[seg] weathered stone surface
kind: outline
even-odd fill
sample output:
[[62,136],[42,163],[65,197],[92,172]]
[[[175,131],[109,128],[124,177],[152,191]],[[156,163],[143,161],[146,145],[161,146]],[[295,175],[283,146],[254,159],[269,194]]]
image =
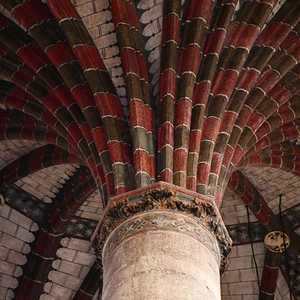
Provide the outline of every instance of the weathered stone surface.
[[123,223],[112,232],[105,245],[103,251],[104,283],[102,299],[106,300],[137,299],[161,300],[174,299],[182,300],[189,299],[208,299],[215,300],[220,299],[220,285],[218,244],[214,236],[193,218],[180,213],[157,211],[137,215]]

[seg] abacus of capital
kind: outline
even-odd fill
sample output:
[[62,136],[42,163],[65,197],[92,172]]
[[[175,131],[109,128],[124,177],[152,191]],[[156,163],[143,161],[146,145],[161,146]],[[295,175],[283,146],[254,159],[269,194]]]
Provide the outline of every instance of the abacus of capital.
[[220,274],[224,269],[231,246],[231,241],[218,210],[213,200],[190,191],[164,182],[158,182],[152,185],[126,193],[110,199],[94,242],[99,256],[102,260],[103,270],[103,281],[102,300],[143,300],[167,300],[171,299],[186,300],[203,299],[216,300],[221,299],[220,290]]

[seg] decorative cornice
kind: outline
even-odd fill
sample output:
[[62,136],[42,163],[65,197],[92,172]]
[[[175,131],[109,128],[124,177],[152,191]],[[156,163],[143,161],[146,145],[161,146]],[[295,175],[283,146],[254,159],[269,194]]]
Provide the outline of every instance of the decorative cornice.
[[128,219],[138,214],[158,210],[174,211],[183,213],[194,217],[207,229],[215,236],[219,245],[221,258],[221,272],[226,264],[226,260],[231,248],[231,240],[220,215],[217,207],[212,199],[203,197],[198,194],[173,185],[162,182],[121,195],[110,199],[101,222],[96,238],[94,242],[99,256],[101,256],[104,243],[110,234],[115,228]]

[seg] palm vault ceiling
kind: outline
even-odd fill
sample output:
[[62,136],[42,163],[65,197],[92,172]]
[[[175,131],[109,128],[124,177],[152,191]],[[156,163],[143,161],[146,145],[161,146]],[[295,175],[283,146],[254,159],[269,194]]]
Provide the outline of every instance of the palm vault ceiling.
[[[161,179],[215,198],[234,243],[227,269],[222,278],[222,300],[283,299],[300,298],[300,155],[299,137],[300,95],[300,2],[293,0],[185,0],[0,0],[0,188],[1,192],[0,223],[0,299],[65,299],[90,300],[99,298],[102,272],[98,269],[91,240],[109,197]],[[285,256],[267,252],[262,242],[267,232],[283,228],[279,216],[279,197],[282,193],[282,216],[284,229],[292,240]],[[254,246],[258,277],[252,255],[251,242]],[[249,227],[246,206],[249,206],[250,222]]]

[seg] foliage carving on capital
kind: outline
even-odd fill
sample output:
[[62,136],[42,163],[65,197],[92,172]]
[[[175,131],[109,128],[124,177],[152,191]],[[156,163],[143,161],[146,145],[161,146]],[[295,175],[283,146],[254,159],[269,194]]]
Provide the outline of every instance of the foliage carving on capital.
[[188,192],[186,193],[178,189],[172,185],[165,185],[158,185],[142,190],[137,193],[128,193],[121,197],[112,198],[107,207],[94,243],[99,255],[101,255],[104,243],[111,232],[117,227],[128,219],[141,213],[160,210],[175,211],[183,213],[194,217],[207,229],[215,236],[218,242],[221,254],[222,261],[221,266],[221,271],[225,267],[228,255],[231,249],[231,240],[220,215],[217,207],[213,200],[201,198],[198,194]]

